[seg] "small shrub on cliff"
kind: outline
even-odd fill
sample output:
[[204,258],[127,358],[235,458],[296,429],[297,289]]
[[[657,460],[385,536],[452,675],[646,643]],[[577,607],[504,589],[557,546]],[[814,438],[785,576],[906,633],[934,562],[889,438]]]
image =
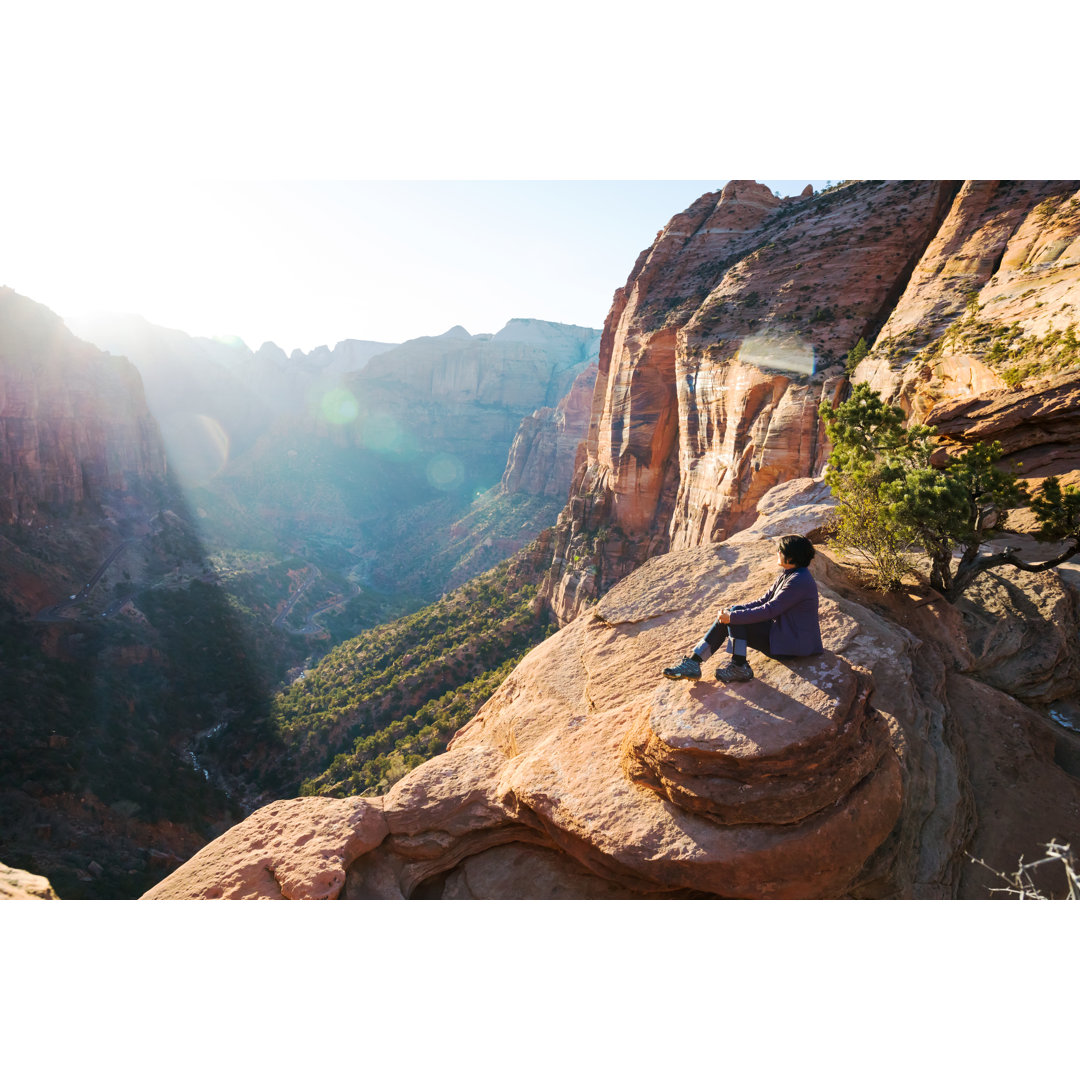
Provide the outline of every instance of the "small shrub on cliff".
[[[1067,548],[1054,559],[1029,565],[1010,548],[983,555],[979,549],[1004,525],[1008,511],[1029,501],[1019,479],[995,467],[1002,451],[999,443],[975,444],[939,468],[930,462],[936,448],[933,429],[923,425],[906,425],[902,410],[884,404],[867,383],[857,384],[850,398],[835,409],[824,402],[819,411],[833,447],[824,476],[839,503],[834,529],[840,545],[863,553],[870,561],[879,587],[896,588],[911,551],[921,549],[930,559],[930,585],[954,603],[978,575],[993,567],[1007,564],[1032,573],[1048,569],[1080,552],[1080,493],[1070,487],[1063,491],[1056,478],[1048,478],[1030,504],[1041,525],[1040,539],[1067,542]],[[961,549],[959,564],[953,569],[953,552]]]
[[848,375],[853,374],[860,361],[865,358],[869,351],[866,341],[864,337],[860,337],[857,343],[845,356],[845,369]]

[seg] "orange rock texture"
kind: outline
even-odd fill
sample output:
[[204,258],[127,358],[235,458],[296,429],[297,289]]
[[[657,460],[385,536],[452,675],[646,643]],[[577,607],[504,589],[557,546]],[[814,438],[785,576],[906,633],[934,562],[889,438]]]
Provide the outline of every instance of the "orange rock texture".
[[[720,540],[753,521],[756,501],[772,486],[795,477],[818,475],[827,453],[816,409],[843,390],[843,359],[862,337],[872,348],[857,373],[918,419],[952,421],[971,438],[987,437],[969,426],[975,408],[994,413],[993,438],[1022,427],[1006,444],[1022,457],[1027,477],[1080,468],[1067,399],[1078,380],[1057,370],[1053,359],[1080,306],[1078,182],[865,181],[794,199],[779,199],[761,184],[735,180],[674,217],[638,260],[605,323],[585,461],[579,467],[560,525],[555,564],[544,591],[561,621],[568,621],[644,560],[656,554]],[[1017,402],[1042,401],[1035,423],[1018,413]],[[1008,385],[1027,373],[1019,394],[1009,398]],[[1003,358],[1010,342],[1014,358],[1026,344],[1028,360]]]
[[0,863],[0,900],[54,900],[59,899],[47,878],[23,870],[10,867]]
[[[1076,182],[863,181],[787,200],[752,182],[737,180],[676,215],[640,256],[604,325],[586,440],[556,532],[555,558],[543,592],[564,628],[529,654],[442,755],[416,768],[371,808],[387,829],[351,861],[335,894],[344,898],[985,897],[987,884],[965,852],[1007,869],[1052,838],[1080,844],[1080,742],[1058,719],[1079,718],[1076,591],[1063,575],[995,571],[955,607],[925,594],[870,594],[824,549],[812,567],[822,594],[823,656],[790,662],[756,661],[757,680],[741,686],[667,684],[658,675],[709,627],[720,603],[761,593],[772,574],[772,538],[790,531],[821,539],[831,497],[817,477],[828,454],[816,409],[846,392],[844,357],[862,337],[870,350],[855,372],[916,418],[939,424],[946,454],[976,439],[998,438],[1028,479],[1073,468],[1080,217]],[[249,838],[235,829],[216,842],[223,867],[250,861]],[[190,876],[201,855],[164,882],[171,895],[204,895]]]
[[31,524],[43,506],[66,510],[83,502],[127,493],[133,486],[164,479],[165,459],[157,425],[148,410],[137,371],[127,360],[112,357],[75,338],[57,316],[44,307],[3,286],[0,290],[0,524]]
[[[348,899],[529,899],[943,897],[986,894],[962,856],[981,820],[993,820],[1002,828],[975,833],[974,854],[1001,856],[1001,836],[1034,852],[1040,839],[1080,837],[1080,782],[1057,766],[1051,727],[1036,709],[1049,692],[1050,666],[1075,664],[1076,600],[1055,575],[994,577],[1000,604],[1030,602],[1044,592],[1029,632],[1044,639],[1045,671],[1007,694],[991,685],[993,673],[1024,662],[1030,640],[993,634],[993,611],[980,623],[962,611],[900,595],[881,605],[823,551],[813,568],[820,586],[824,654],[786,662],[754,656],[755,680],[734,687],[715,682],[711,664],[698,684],[666,682],[659,671],[688,650],[711,623],[720,604],[763,591],[774,573],[774,537],[793,530],[815,534],[831,509],[822,484],[798,479],[768,493],[756,524],[724,542],[655,557],[527,656],[447,749],[403,778],[383,798],[302,799],[270,804],[219,838],[152,890],[148,897],[338,897]],[[1026,747],[1020,793],[1010,791],[1008,752],[1021,742]]]

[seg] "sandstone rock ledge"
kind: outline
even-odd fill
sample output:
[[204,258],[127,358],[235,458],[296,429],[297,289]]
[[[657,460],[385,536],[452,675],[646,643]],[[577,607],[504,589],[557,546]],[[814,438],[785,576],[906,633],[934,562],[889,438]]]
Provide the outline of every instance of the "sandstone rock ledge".
[[[882,716],[870,706],[871,673],[834,652],[794,661],[757,661],[755,681],[730,688],[713,680],[714,662],[700,684],[666,683],[659,672],[690,648],[712,621],[721,601],[763,592],[774,572],[774,544],[759,532],[736,544],[721,544],[657,557],[610,591],[601,602],[530,653],[443,754],[415,769],[381,799],[301,799],[270,804],[214,842],[148,893],[146,898],[241,897],[448,898],[813,898],[850,896],[864,866],[893,830],[902,808],[901,766]],[[851,629],[832,600],[824,599],[826,646],[851,639]]]
[[54,900],[59,899],[47,878],[24,870],[10,867],[0,862],[0,900]]

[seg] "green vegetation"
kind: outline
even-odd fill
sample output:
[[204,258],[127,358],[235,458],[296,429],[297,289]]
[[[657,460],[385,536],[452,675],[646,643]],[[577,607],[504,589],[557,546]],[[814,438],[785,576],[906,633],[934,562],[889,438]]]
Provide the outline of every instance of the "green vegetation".
[[853,373],[860,362],[868,354],[869,350],[866,341],[864,337],[860,337],[856,344],[845,356],[845,370],[849,375]]
[[941,336],[921,352],[922,357],[932,361],[947,351],[968,353],[996,370],[1010,387],[1018,387],[1027,379],[1067,369],[1080,363],[1080,340],[1077,336],[1077,324],[1073,322],[1062,328],[1051,328],[1042,336],[1026,333],[1017,322],[1007,325],[980,317],[977,294],[968,293],[965,318],[955,320]]
[[368,631],[332,650],[320,663],[275,699],[269,719],[283,752],[266,762],[260,779],[263,785],[287,793],[344,795],[386,790],[401,775],[444,748],[452,735],[497,687],[519,659],[553,630],[547,610],[535,604],[540,565],[534,545],[417,613]]
[[299,794],[336,796],[381,794],[388,790],[395,782],[422,762],[444,751],[456,731],[471,719],[525,655],[527,650],[506,660],[501,665],[422,705],[415,713],[393,721],[372,735],[357,738],[350,751],[338,754],[322,774],[301,784]]
[[[1080,493],[1069,487],[1063,492],[1056,478],[1048,478],[1030,504],[1041,526],[1040,539],[1069,542],[1067,549],[1056,558],[1039,564],[1027,564],[1010,547],[993,554],[980,554],[980,548],[1004,526],[1008,511],[1029,501],[1018,479],[994,466],[1001,455],[1000,443],[978,444],[954,456],[941,468],[930,463],[936,448],[933,429],[924,425],[906,425],[902,410],[883,404],[879,394],[864,383],[856,385],[849,399],[835,409],[824,402],[819,410],[833,447],[824,476],[839,503],[833,535],[839,547],[860,553],[868,560],[875,585],[883,589],[898,588],[903,573],[913,569],[912,553],[921,551],[930,558],[930,585],[954,603],[977,576],[992,567],[1007,564],[1033,572],[1051,568],[1080,551]],[[961,548],[960,564],[953,570],[953,552]]]

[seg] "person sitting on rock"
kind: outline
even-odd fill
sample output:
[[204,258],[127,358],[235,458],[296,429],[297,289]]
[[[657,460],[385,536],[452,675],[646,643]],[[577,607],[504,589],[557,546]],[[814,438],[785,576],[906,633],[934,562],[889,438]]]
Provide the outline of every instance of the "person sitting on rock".
[[777,563],[781,572],[763,596],[751,602],[721,609],[718,619],[692,653],[675,666],[664,669],[663,674],[670,679],[700,679],[702,665],[726,640],[726,649],[733,653],[732,660],[717,669],[716,677],[725,683],[748,681],[755,677],[746,656],[748,645],[770,657],[812,655],[823,651],[818,612],[818,588],[808,568],[816,552],[812,543],[802,535],[785,535],[777,540]]

